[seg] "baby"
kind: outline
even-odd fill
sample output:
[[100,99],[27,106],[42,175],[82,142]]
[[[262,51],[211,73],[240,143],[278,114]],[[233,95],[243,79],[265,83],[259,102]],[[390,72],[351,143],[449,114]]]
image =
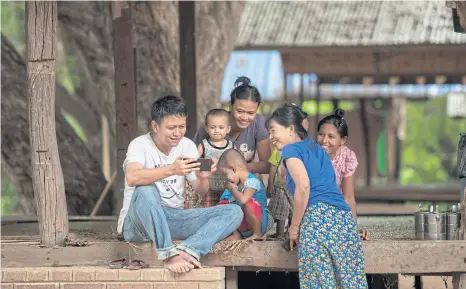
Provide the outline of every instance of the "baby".
[[[198,147],[198,153],[203,158],[214,158],[218,160],[225,150],[233,147],[232,142],[226,139],[226,135],[230,132],[231,128],[229,124],[229,112],[223,109],[212,109],[206,114],[205,121],[205,128],[209,138],[202,140]],[[222,174],[218,173],[211,176],[210,179],[210,190],[204,196],[200,205],[205,208],[213,206],[218,203],[220,195],[224,190],[226,181]]]
[[242,154],[238,151],[234,149],[228,149],[223,153],[218,162],[217,167],[226,177],[227,181],[227,188],[223,193],[220,199],[219,205],[234,203],[242,207],[244,214],[244,219],[237,231],[227,239],[231,240],[245,238],[253,239],[260,238],[266,233],[267,229],[268,219],[266,211],[267,202],[265,188],[261,181],[253,174],[248,171],[246,162]]

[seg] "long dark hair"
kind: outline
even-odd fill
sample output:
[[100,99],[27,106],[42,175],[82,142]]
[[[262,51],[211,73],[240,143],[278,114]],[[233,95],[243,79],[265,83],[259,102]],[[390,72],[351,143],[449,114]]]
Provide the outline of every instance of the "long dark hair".
[[344,119],[345,111],[341,109],[337,108],[333,114],[325,117],[318,123],[317,129],[319,132],[323,124],[331,124],[335,126],[341,138],[348,137],[348,126],[346,120]]
[[258,90],[255,86],[250,85],[251,81],[248,77],[242,76],[237,79],[234,84],[235,86],[230,95],[231,99],[230,100],[232,106],[237,99],[251,100],[259,104],[261,103],[261,96]]
[[308,135],[308,133],[302,124],[304,119],[307,117],[307,114],[304,112],[297,106],[293,104],[286,104],[281,107],[276,109],[268,119],[266,123],[267,130],[269,128],[270,122],[272,120],[285,127],[295,126],[296,132],[300,139],[305,139]]

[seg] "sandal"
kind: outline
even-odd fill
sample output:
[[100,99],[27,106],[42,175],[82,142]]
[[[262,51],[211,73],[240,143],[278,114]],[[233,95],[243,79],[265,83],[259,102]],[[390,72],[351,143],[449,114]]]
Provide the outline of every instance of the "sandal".
[[128,261],[124,258],[123,259],[111,261],[109,264],[109,268],[112,269],[121,269],[127,266],[128,265]]
[[147,268],[149,267],[149,264],[141,260],[131,260],[127,265],[127,267],[125,267],[129,270],[137,270]]

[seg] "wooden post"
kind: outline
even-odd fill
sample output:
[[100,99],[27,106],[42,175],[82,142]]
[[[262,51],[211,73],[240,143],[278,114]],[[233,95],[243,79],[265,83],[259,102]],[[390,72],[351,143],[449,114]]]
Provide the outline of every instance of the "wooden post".
[[[397,159],[396,148],[397,144],[396,129],[397,115],[398,113],[396,104],[398,96],[396,95],[391,95],[389,102],[388,110],[386,120],[386,128],[387,158],[387,177],[389,182],[393,182],[396,178],[396,171]],[[389,83],[392,87],[392,89],[399,84],[399,77],[390,77]]]
[[187,131],[186,136],[190,138],[194,137],[198,124],[197,109],[197,98],[196,57],[195,26],[195,1],[178,1],[179,17],[179,36],[180,58],[180,77],[181,95],[185,100],[187,105],[189,121],[187,123]]
[[117,158],[116,165],[117,169],[116,192],[117,205],[114,214],[118,213],[122,206],[123,201],[124,179],[124,173],[121,168],[124,161],[129,144],[137,135],[138,131],[137,111],[136,83],[133,40],[133,28],[131,14],[131,9],[127,7],[124,8],[125,2],[114,1],[112,6],[113,20],[112,24],[114,64],[115,72],[115,98],[116,120],[116,140]]
[[225,270],[225,289],[238,289],[238,271],[234,270],[234,267],[226,267]]
[[289,91],[289,76],[288,78],[289,74],[285,71],[284,72],[284,101],[285,103],[288,102],[289,96],[288,89]]
[[[466,232],[466,187],[463,188],[463,193],[460,213],[461,211],[460,227],[455,239],[464,240],[465,240]],[[466,289],[466,274],[458,273],[453,273],[453,289]]]
[[56,136],[55,113],[56,62],[57,28],[57,1],[26,1],[26,31],[28,42],[27,48],[28,60],[27,68],[28,80],[29,108],[29,126],[32,168],[32,178],[38,218],[41,243],[47,247],[64,246],[66,237],[69,229],[67,207],[63,174],[60,162]]
[[[320,119],[320,110],[321,92],[321,85],[319,80],[316,80],[316,100],[315,98],[316,108],[315,125],[316,125],[319,123]],[[315,140],[317,140],[318,135],[318,131],[315,129],[314,128],[315,135],[314,133]]]
[[363,141],[365,152],[365,183],[368,188],[371,184],[371,156],[370,139],[369,134],[370,132],[367,119],[365,103],[365,99],[359,99],[359,108],[361,125],[363,136]]

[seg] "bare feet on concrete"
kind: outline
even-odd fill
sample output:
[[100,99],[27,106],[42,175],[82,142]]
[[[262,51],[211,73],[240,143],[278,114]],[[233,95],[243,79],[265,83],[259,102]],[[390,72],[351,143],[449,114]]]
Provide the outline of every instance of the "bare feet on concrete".
[[202,268],[202,266],[200,262],[195,258],[189,254],[181,250],[179,250],[180,256],[185,260],[192,264],[196,268]]
[[184,259],[181,255],[178,255],[164,260],[164,267],[174,273],[185,273],[190,271],[194,269],[194,265]]

